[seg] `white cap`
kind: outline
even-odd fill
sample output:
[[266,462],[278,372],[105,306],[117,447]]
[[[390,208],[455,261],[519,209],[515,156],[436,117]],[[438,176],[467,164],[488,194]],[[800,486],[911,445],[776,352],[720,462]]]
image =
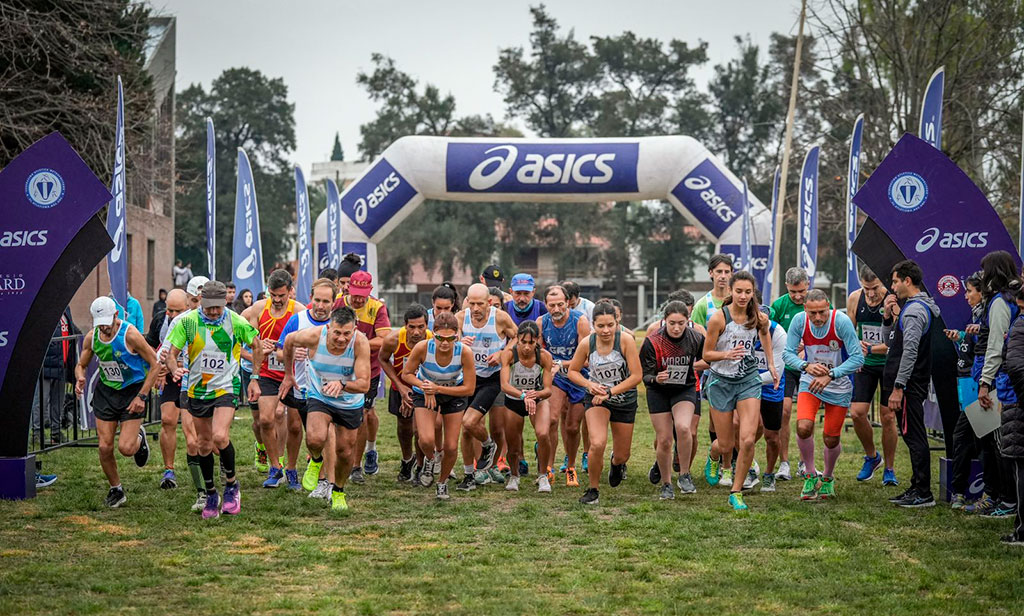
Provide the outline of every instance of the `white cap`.
[[190,279],[187,285],[186,290],[187,293],[192,296],[200,296],[202,288],[209,280],[206,276],[196,276]]
[[94,327],[112,325],[115,318],[118,312],[116,304],[113,299],[105,296],[95,299],[90,308]]

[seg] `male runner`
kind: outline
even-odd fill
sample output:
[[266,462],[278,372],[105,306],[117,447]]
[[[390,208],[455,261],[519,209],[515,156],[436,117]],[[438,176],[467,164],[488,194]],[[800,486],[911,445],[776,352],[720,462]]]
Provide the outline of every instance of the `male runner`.
[[348,507],[344,487],[349,476],[352,460],[360,457],[355,449],[359,427],[362,423],[364,404],[363,398],[370,386],[370,348],[365,336],[355,328],[356,314],[350,307],[342,307],[331,313],[329,325],[308,327],[286,337],[284,349],[286,372],[281,390],[292,389],[296,383],[296,376],[293,370],[298,350],[304,350],[307,388],[307,446],[313,461],[323,462],[323,448],[327,444],[330,425],[334,424],[336,451],[335,481],[331,485],[331,511],[346,511]]
[[511,287],[513,299],[504,303],[504,309],[511,317],[516,326],[526,320],[536,320],[547,312],[546,305],[534,297],[535,291],[535,283],[531,274],[519,273],[512,276]]
[[[830,500],[836,498],[834,470],[841,451],[840,438],[853,393],[852,375],[863,365],[864,357],[856,330],[848,316],[831,308],[828,297],[822,290],[816,289],[807,293],[804,304],[805,312],[794,317],[789,327],[784,355],[787,367],[801,373],[798,398],[798,444],[805,467],[801,500]],[[824,471],[820,481],[814,463],[814,427],[818,411],[823,403],[825,408],[823,429],[824,453]],[[802,346],[807,359],[802,359],[797,351]]]
[[864,463],[857,477],[858,482],[872,479],[877,468],[884,460],[883,485],[898,485],[894,470],[895,451],[898,437],[894,411],[886,406],[890,392],[882,390],[879,411],[882,427],[882,454],[876,450],[873,438],[873,429],[867,417],[870,405],[881,382],[888,348],[882,336],[883,316],[883,303],[888,291],[872,270],[863,264],[858,272],[861,288],[851,293],[847,301],[847,313],[857,329],[865,359],[863,367],[854,375],[854,391],[850,411],[855,431],[864,449]]
[[[175,468],[175,456],[177,440],[177,426],[180,414],[179,402],[181,391],[180,382],[174,380],[172,375],[166,374],[160,381],[159,401],[161,416],[161,429],[159,435],[159,441],[164,467],[160,485],[160,489],[172,489],[177,487]],[[159,349],[166,338],[172,322],[181,314],[187,310],[188,298],[183,290],[174,287],[166,296],[164,313],[159,327],[151,329],[147,334],[146,340],[151,348]],[[158,356],[158,362],[163,359]],[[201,484],[197,484],[197,491]]]
[[593,310],[595,305],[593,301],[581,296],[581,289],[579,283],[569,280],[558,283],[564,290],[567,297],[567,303],[569,308],[577,310],[584,314],[587,318],[588,322],[592,322]]
[[228,281],[225,285],[227,290],[226,299],[226,306],[230,308],[235,300],[236,296],[236,285],[232,282]]
[[[491,264],[484,268],[483,272],[479,277],[479,282],[483,284],[487,287],[492,287],[502,291],[503,302],[507,302],[513,299],[511,295],[501,290],[505,279],[503,272],[500,267],[495,264]],[[462,305],[464,310],[467,306],[465,299]]]
[[[759,428],[757,438],[765,437],[766,446],[766,466],[761,478],[761,492],[776,492],[776,483],[775,466],[780,453],[780,431],[783,413],[782,409],[785,387],[783,382],[779,387],[775,387],[767,363],[766,355],[758,339],[754,348],[762,383],[762,391],[760,408],[761,416],[761,424]],[[769,328],[773,349],[773,359],[777,374],[782,374],[784,379],[785,364],[784,355],[787,338],[787,332],[774,321],[770,321]],[[744,489],[751,489],[759,482],[756,473],[749,473],[744,483]],[[770,314],[770,307],[761,304],[760,309],[766,316]]]
[[[787,294],[779,297],[771,305],[771,318],[788,332],[793,318],[804,311],[803,305],[810,285],[809,277],[804,269],[799,267],[792,267],[786,271],[785,280]],[[787,481],[792,478],[791,469],[788,459],[790,438],[792,405],[802,375],[787,366],[785,377],[785,395],[783,399],[783,409],[782,426],[780,432],[780,455],[781,459],[776,477],[779,481]],[[797,354],[803,353],[802,347],[797,347]],[[803,474],[805,469],[801,466],[798,471]]]
[[98,297],[92,304],[90,309],[94,328],[84,338],[80,357],[75,369],[76,379],[76,395],[83,396],[86,386],[86,370],[93,357],[97,358],[99,365],[99,381],[94,388],[91,405],[95,416],[99,447],[100,464],[110,486],[104,504],[115,509],[126,501],[114,456],[114,437],[119,423],[122,427],[117,447],[122,456],[133,456],[138,467],[144,466],[149,459],[149,448],[144,430],[141,425],[151,389],[160,373],[155,354],[141,333],[131,324],[118,318],[117,304],[108,297]]
[[[421,304],[412,304],[403,315],[404,326],[398,330],[390,332],[384,339],[379,355],[382,370],[387,376],[391,384],[388,399],[388,410],[396,419],[398,441],[401,449],[402,459],[397,478],[399,482],[413,481],[413,469],[417,457],[414,448],[414,423],[412,397],[412,388],[400,378],[406,358],[418,342],[433,338],[433,334],[427,328],[427,311]],[[434,452],[422,452],[425,456]]]

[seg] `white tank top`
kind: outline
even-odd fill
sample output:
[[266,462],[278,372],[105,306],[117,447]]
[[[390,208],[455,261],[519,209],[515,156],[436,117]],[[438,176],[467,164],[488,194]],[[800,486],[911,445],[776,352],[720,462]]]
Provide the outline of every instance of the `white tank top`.
[[748,329],[743,325],[732,320],[730,311],[726,305],[721,310],[725,319],[725,329],[719,337],[716,346],[716,351],[723,352],[728,351],[739,345],[746,349],[746,354],[739,359],[729,360],[722,360],[711,362],[711,370],[719,376],[736,379],[757,372],[757,361],[754,351],[754,344],[758,337],[758,328]]

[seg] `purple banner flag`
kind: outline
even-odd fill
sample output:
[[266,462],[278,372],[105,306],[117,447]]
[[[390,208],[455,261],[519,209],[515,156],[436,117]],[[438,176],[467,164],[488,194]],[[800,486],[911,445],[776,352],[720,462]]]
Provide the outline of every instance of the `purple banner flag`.
[[852,250],[852,246],[857,230],[857,209],[853,202],[853,197],[856,193],[859,186],[860,158],[864,118],[862,113],[856,119],[851,137],[851,141],[848,167],[847,204],[847,278],[846,285],[848,294],[860,288],[855,256]]

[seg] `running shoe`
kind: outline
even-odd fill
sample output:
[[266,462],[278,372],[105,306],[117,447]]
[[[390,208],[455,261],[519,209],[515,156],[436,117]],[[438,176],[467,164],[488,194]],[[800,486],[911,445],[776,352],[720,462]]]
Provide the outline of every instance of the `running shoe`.
[[331,484],[325,479],[318,481],[316,488],[308,494],[308,498],[329,500],[331,495]]
[[318,462],[311,459],[308,463],[302,479],[302,487],[307,491],[313,491],[318,486],[320,473],[323,463],[323,459],[321,456],[321,460]]
[[422,487],[429,487],[434,481],[434,464],[430,459],[426,459],[422,471],[418,476],[418,481]]
[[414,486],[419,486],[419,478],[422,472],[423,466],[421,465],[416,465],[412,470],[410,479],[409,480],[410,484]]
[[475,471],[473,474],[473,478],[477,485],[485,485],[493,483],[493,479],[491,476],[489,471]]
[[199,491],[195,501],[191,507],[191,511],[197,513],[202,511],[205,506],[206,500],[206,493],[202,491]]
[[952,510],[961,510],[965,508],[968,504],[966,497],[962,494],[954,493],[951,498],[951,502],[950,506]]
[[578,487],[579,485],[577,474],[575,468],[568,468],[566,474],[566,487]]
[[110,508],[117,508],[126,502],[126,496],[122,488],[118,487],[111,487],[109,490],[104,502],[105,505]]
[[254,442],[254,449],[255,453],[254,460],[254,465],[257,471],[263,473],[267,472],[269,470],[268,463],[268,458],[265,446]]
[[974,503],[965,507],[964,509],[965,513],[984,516],[993,511],[998,507],[998,502],[986,495]]
[[140,427],[139,430],[140,440],[140,445],[133,457],[135,462],[138,467],[144,467],[148,460],[150,455],[150,449],[146,433],[144,428]]
[[608,482],[611,487],[617,487],[625,479],[625,464],[617,464],[611,463],[609,466],[609,471]]
[[733,481],[733,469],[723,470],[718,484],[731,488]]
[[673,487],[670,483],[666,483],[662,485],[659,494],[659,500],[675,500],[675,493]]
[[834,500],[836,497],[835,486],[835,482],[834,478],[826,478],[822,477],[821,484],[818,493],[818,498],[821,500]]
[[520,476],[515,475],[509,476],[509,478],[504,488],[508,491],[519,491]]
[[913,490],[913,488],[910,488],[899,494],[895,496],[888,498],[889,503],[895,503],[902,500],[908,496]]
[[269,469],[267,478],[263,484],[263,488],[278,488],[284,477],[284,474],[281,468],[275,468],[273,467]]
[[661,475],[660,468],[656,460],[649,471],[648,476],[649,480],[652,485],[658,485],[661,481]]
[[857,481],[867,481],[873,478],[875,471],[882,462],[882,455],[876,451],[875,457],[863,456],[863,465],[856,478]]
[[568,457],[566,454],[563,459],[563,462],[559,470],[560,473],[566,473],[568,466]]
[[551,493],[552,489],[550,479],[546,476],[541,476],[538,485],[538,493]]
[[776,475],[772,473],[767,473],[767,472],[762,475],[762,478],[760,492],[764,493],[767,492],[776,492]]
[[721,476],[719,465],[720,465],[720,460],[713,460],[709,455],[706,460],[704,468],[704,477],[709,486],[713,487],[719,484]]
[[411,480],[413,467],[415,463],[415,456],[406,461],[404,460],[400,462],[400,469],[397,476],[397,482],[407,482]]
[[883,473],[883,478],[882,482],[883,486],[898,486],[899,482],[896,477],[894,469],[885,469]]
[[476,467],[479,470],[489,470],[493,465],[496,457],[497,449],[497,445],[492,440],[489,446],[486,442],[482,446],[480,458],[477,460]]
[[346,495],[343,491],[332,489],[331,498],[331,511],[338,512],[347,511],[349,508],[347,502]]
[[175,471],[172,469],[166,469],[163,473],[160,485],[160,489],[173,489],[177,487]]
[[696,492],[696,489],[690,473],[681,474],[677,479],[677,486],[681,494],[692,494]]
[[223,503],[221,507],[221,512],[227,515],[236,515],[240,513],[240,489],[237,481],[225,485],[223,499]]
[[588,473],[589,469],[588,462],[588,452],[584,452],[582,458],[582,464],[581,468],[583,473]]
[[487,472],[491,479],[492,483],[499,484],[504,484],[506,480],[505,476],[495,465]]
[[1018,546],[1016,547],[1024,546],[1024,538],[1019,537],[1015,534],[1011,534],[1009,535],[1005,535],[1000,538],[1001,544],[1009,546]]
[[528,463],[523,459],[521,459],[518,464],[520,476],[524,476],[528,475],[529,467]]
[[599,505],[599,493],[598,489],[594,488],[588,488],[584,494],[579,500],[580,503],[586,505]]
[[378,453],[376,450],[365,452],[365,460],[363,468],[364,468],[366,474],[371,476],[375,475],[379,472]]
[[302,483],[300,483],[297,472],[297,469],[287,469],[285,472],[287,483],[287,488],[294,491],[298,491],[302,489]]
[[500,456],[496,464],[495,468],[500,472],[504,474],[510,472],[510,468],[504,456]]
[[730,494],[729,499],[729,503],[733,510],[737,512],[744,511],[748,510],[748,506],[745,503],[744,498],[742,492],[735,492]]
[[202,511],[202,519],[210,519],[219,517],[220,513],[220,507],[219,509],[220,502],[219,495],[215,492],[211,492],[206,495],[205,505]]
[[776,478],[780,481],[790,481],[792,478],[790,465],[788,461],[782,461],[779,466],[778,472],[776,474]]
[[804,483],[800,496],[802,500],[814,500],[817,498],[818,484],[818,478],[816,474],[805,474],[803,475]]
[[351,470],[349,479],[352,483],[357,485],[361,485],[365,484],[365,477],[363,469],[360,467],[356,467]]
[[463,479],[456,487],[457,490],[462,491],[471,491],[476,489],[477,484],[474,478],[471,474],[466,474]]
[[806,465],[804,461],[800,460],[798,464],[798,475],[802,477],[807,474],[806,473]]
[[45,474],[37,472],[35,480],[36,482],[36,488],[39,489],[47,487],[55,483],[58,477],[56,474]]
[[439,482],[436,486],[436,499],[441,500],[449,500],[450,498],[447,482]]
[[895,504],[900,507],[905,508],[922,508],[935,506],[936,502],[931,492],[924,494],[919,493],[915,490],[903,499]]
[[1017,510],[1017,505],[1002,502],[993,510],[983,515],[983,517],[992,518],[1015,517]]
[[749,469],[743,484],[743,489],[748,490],[757,486],[760,482],[760,468],[755,460],[753,466]]

